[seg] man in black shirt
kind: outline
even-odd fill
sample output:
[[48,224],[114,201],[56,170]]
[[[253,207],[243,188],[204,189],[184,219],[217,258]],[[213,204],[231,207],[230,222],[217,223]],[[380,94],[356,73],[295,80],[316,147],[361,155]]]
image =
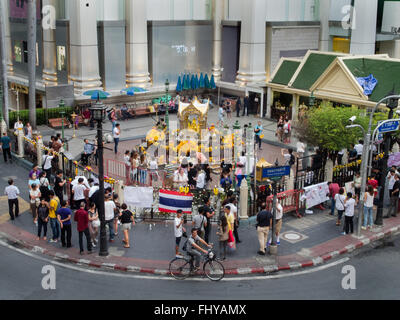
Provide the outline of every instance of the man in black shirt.
[[196,187],[196,181],[194,179],[197,175],[197,170],[193,165],[193,163],[189,163],[188,179],[188,183],[191,189]]
[[205,239],[204,239],[208,244],[209,240],[209,236],[211,231],[211,218],[215,215],[215,211],[211,208],[210,207],[210,201],[209,197],[204,198],[204,200],[205,205],[203,207],[203,213],[207,220],[207,223],[205,229]]
[[58,198],[62,201],[64,200],[63,197],[63,191],[64,185],[66,182],[65,178],[64,180],[63,177],[63,173],[60,169],[57,173],[55,181],[54,190],[55,193]]
[[271,212],[267,211],[266,208],[266,204],[262,203],[261,207],[261,211],[258,214],[256,219],[257,221],[257,232],[260,248],[258,252],[259,255],[265,255],[266,251],[266,244],[268,240],[268,236],[269,230],[272,225],[272,217],[273,219]]

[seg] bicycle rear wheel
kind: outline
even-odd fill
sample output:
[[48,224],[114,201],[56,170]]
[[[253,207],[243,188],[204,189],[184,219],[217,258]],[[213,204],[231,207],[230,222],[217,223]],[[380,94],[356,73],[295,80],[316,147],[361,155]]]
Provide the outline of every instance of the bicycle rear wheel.
[[189,261],[183,258],[175,258],[170,262],[169,267],[169,271],[170,273],[175,279],[180,280],[186,279],[190,274],[191,269]]
[[225,270],[222,264],[218,261],[214,260],[215,261],[208,261],[204,264],[203,269],[205,275],[212,281],[219,281],[223,278],[225,274]]

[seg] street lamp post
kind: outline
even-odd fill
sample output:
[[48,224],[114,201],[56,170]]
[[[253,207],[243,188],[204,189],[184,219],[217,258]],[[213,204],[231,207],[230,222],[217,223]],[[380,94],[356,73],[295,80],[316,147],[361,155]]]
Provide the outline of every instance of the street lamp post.
[[[167,128],[167,132],[169,132],[169,106],[167,102],[166,104],[166,112],[165,117]],[[169,90],[169,86],[170,84],[168,78],[165,83],[166,98],[166,102],[167,101]]]
[[251,171],[250,160],[250,156],[254,153],[250,154],[253,146],[254,149],[254,141],[253,143],[254,138],[254,134],[253,130],[252,125],[253,124],[249,123],[246,133],[247,142],[246,151],[247,156],[246,163],[246,177],[248,188],[248,208],[250,208],[251,202],[251,197],[250,199],[251,193],[251,180],[250,173],[251,175],[250,169]]
[[[60,114],[62,118],[62,138],[63,144],[65,139],[64,132],[64,120],[65,112],[64,107],[65,109],[65,103],[63,99],[61,99],[59,105],[60,110],[61,108]],[[66,144],[67,148],[67,152],[68,150],[68,143]]]
[[104,170],[103,147],[103,140],[102,123],[106,117],[106,106],[99,102],[90,107],[92,114],[93,120],[97,122],[97,141],[98,147],[99,169],[99,192],[98,203],[97,203],[100,221],[101,222],[100,229],[100,249],[99,256],[108,256],[108,249],[106,229],[105,213],[104,202]]
[[[361,189],[360,194],[359,204],[360,202],[359,208],[357,230],[357,236],[360,237],[361,233],[361,228],[363,212],[365,187],[367,178],[367,170],[364,171],[362,173]],[[363,149],[361,163],[362,169],[364,165],[368,163],[368,155],[369,149],[368,151],[369,146],[365,140],[363,147]],[[363,136],[366,137],[365,130],[361,125],[355,124],[346,126],[347,129],[354,128],[359,128],[363,131]]]

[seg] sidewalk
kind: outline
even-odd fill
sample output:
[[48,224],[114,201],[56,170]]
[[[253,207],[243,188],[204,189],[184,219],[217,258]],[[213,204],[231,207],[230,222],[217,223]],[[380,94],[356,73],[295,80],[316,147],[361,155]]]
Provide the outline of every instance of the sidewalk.
[[[344,236],[340,234],[342,227],[335,226],[335,217],[330,216],[328,211],[315,211],[315,214],[298,219],[291,215],[285,215],[281,237],[281,244],[278,248],[278,256],[257,256],[258,244],[255,226],[242,224],[239,229],[239,233],[242,243],[238,244],[236,252],[228,254],[227,260],[223,262],[226,269],[227,274],[241,274],[264,273],[315,266],[339,255],[350,252],[395,233],[400,230],[400,217],[384,220],[384,227],[362,232],[363,238],[359,239],[350,235]],[[9,221],[8,216],[5,212],[6,206],[2,205],[0,221],[0,239],[19,248],[24,248],[65,262],[101,268],[132,272],[140,272],[156,274],[167,274],[169,261],[174,258],[174,238],[172,222],[138,222],[131,232],[131,249],[122,248],[122,232],[120,231],[113,244],[109,243],[109,256],[105,258],[99,257],[97,253],[99,248],[97,247],[94,254],[81,256],[79,252],[78,237],[75,222],[72,228],[72,240],[73,248],[67,249],[61,248],[60,243],[52,244],[42,240],[36,241],[36,228],[32,221],[31,212],[26,212],[14,221]],[[218,243],[215,233],[217,227],[213,224],[210,242],[214,243],[218,251]],[[47,236],[51,237],[51,231],[49,227]],[[192,226],[186,225],[188,231]]]

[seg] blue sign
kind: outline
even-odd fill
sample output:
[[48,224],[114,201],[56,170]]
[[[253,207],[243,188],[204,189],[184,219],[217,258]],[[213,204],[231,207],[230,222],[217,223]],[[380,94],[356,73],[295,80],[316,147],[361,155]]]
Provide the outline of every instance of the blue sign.
[[385,123],[378,128],[378,130],[380,133],[384,133],[388,132],[397,131],[399,128],[399,120],[394,120]]
[[262,172],[262,177],[265,178],[280,177],[290,175],[290,166],[284,166],[282,167],[278,167],[264,168]]

